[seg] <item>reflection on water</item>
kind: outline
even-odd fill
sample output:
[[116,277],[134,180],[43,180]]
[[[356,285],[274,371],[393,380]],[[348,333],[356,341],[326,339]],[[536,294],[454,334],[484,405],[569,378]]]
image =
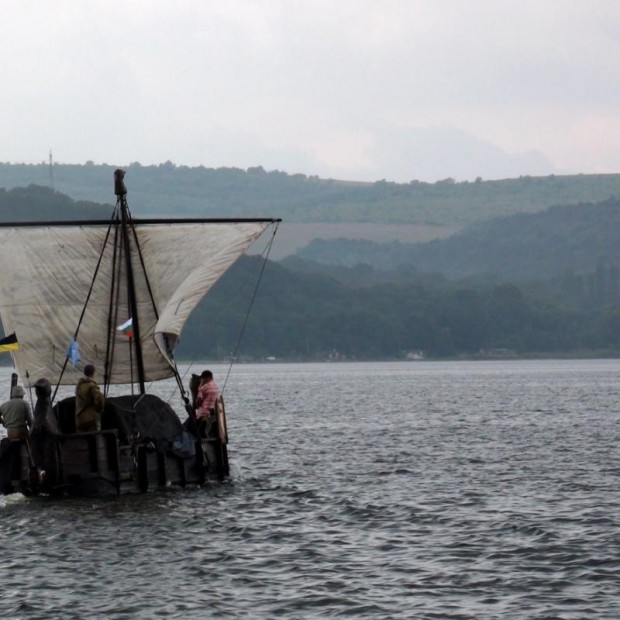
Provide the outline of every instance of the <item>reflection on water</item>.
[[[235,367],[226,390],[233,481],[227,484],[104,500],[30,500],[15,496],[0,499],[2,546],[0,616],[17,618],[205,618],[318,618],[339,616],[381,618],[619,618],[620,556],[617,437],[620,361],[512,362],[274,365]],[[175,386],[167,383],[159,392],[167,399]],[[10,371],[4,369],[0,391],[8,384]],[[216,378],[222,380],[227,368],[215,367]]]

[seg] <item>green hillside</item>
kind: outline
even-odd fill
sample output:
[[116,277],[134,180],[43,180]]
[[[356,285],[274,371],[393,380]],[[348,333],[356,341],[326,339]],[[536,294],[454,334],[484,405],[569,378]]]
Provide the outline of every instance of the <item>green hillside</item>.
[[347,283],[319,274],[294,273],[273,262],[268,265],[240,347],[236,347],[251,297],[253,277],[261,270],[257,256],[241,260],[224,276],[189,319],[177,353],[185,359],[213,358],[220,359],[235,354],[239,359],[255,360],[271,356],[291,360],[358,359],[403,359],[409,352],[422,350],[426,357],[516,355],[599,355],[620,354],[620,308],[609,304],[581,307],[558,294],[550,283],[526,287],[488,280],[450,281],[410,275],[407,283]]
[[[620,174],[532,177],[494,181],[458,182],[448,179],[434,183],[414,182],[402,184],[388,182],[360,183],[321,179],[300,174],[291,175],[277,171],[267,172],[260,167],[250,169],[189,167],[167,163],[156,166],[142,166],[137,163],[126,166],[130,205],[135,216],[154,216],[195,215],[221,217],[273,216],[283,218],[285,222],[348,222],[386,224],[392,223],[459,227],[478,221],[515,213],[538,212],[552,206],[602,201],[620,196]],[[114,202],[113,185],[114,165],[16,164],[1,163],[0,168],[0,186],[7,189],[34,184],[50,186],[74,199],[109,203]]]
[[[242,258],[218,283],[192,315],[183,332],[178,352],[180,359],[207,358],[223,359],[234,353],[243,359],[261,359],[269,355],[284,359],[402,359],[408,352],[422,350],[427,357],[494,355],[498,351],[518,355],[620,355],[620,238],[620,200],[614,199],[602,203],[553,208],[540,213],[515,215],[473,225],[467,232],[444,241],[429,244],[373,246],[367,242],[352,243],[362,259],[385,259],[388,250],[398,255],[396,269],[365,264],[334,267],[291,258],[283,265],[269,262],[240,346],[236,350],[261,264],[257,256]],[[0,190],[0,218],[14,220],[109,217],[110,206],[74,201],[51,189],[35,187]],[[348,243],[333,244],[333,249],[346,248]]]
[[5,222],[34,221],[82,220],[91,219],[106,219],[110,217],[112,210],[112,206],[86,201],[75,201],[65,195],[46,187],[33,185],[28,187],[18,187],[8,190],[0,187],[0,221]]
[[358,240],[316,240],[296,253],[301,258],[325,264],[344,266],[367,264],[378,270],[387,271],[405,267],[421,272],[433,272],[452,277],[460,277],[484,274],[519,280],[545,279],[569,272],[583,273],[593,271],[599,264],[620,265],[620,200],[615,199],[595,204],[585,204],[553,208],[534,214],[518,214],[474,224],[464,231],[447,239],[415,244],[397,243],[375,243]]

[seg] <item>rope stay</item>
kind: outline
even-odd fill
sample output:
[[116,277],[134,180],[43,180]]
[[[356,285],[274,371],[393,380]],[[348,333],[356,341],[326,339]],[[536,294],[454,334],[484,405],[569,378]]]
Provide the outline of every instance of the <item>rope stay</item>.
[[268,260],[280,222],[276,222],[273,227],[272,235],[263,252],[263,259],[258,277],[251,297],[241,329],[234,349],[231,357],[229,366],[220,393],[223,395],[234,364],[236,359],[239,348],[246,329],[250,314],[254,304],[258,291]]
[[[269,256],[280,222],[281,221],[277,220],[272,224],[273,230],[272,234],[261,254],[263,258],[260,271],[254,287],[252,296],[246,312],[243,324],[238,337],[234,352],[230,359],[230,364],[220,393],[223,395],[225,389],[241,342],[250,313],[268,261]],[[190,362],[182,376],[177,376],[177,381],[181,387],[185,379],[195,364],[197,357],[195,356]],[[176,391],[172,390],[166,402],[170,402]],[[240,290],[245,286],[245,282],[240,286]],[[251,277],[248,275],[246,281]],[[175,362],[175,369],[178,373]]]
[[[85,301],[81,313],[73,336],[73,340],[77,340],[78,333],[84,317],[94,286],[102,261],[109,237],[115,221],[117,218],[117,210],[115,209],[109,223],[107,232],[103,242],[97,263]],[[58,380],[51,398],[51,402],[53,403],[55,398],[70,357],[66,355]]]
[[[84,319],[113,229],[114,229],[112,254],[111,259],[112,263],[107,328],[107,341],[104,365],[104,396],[108,396],[115,345],[115,327],[118,323],[120,291],[123,261],[131,262],[129,241],[131,237],[134,242],[141,270],[155,315],[159,316],[135,226],[139,221],[134,222],[130,213],[125,194],[117,194],[117,204],[107,225],[107,230],[99,254],[94,272],[90,284],[72,339],[77,340],[82,323]],[[242,341],[257,294],[281,220],[271,220],[272,233],[261,255],[263,259],[236,343],[232,353],[221,391],[222,395],[225,390]],[[174,356],[170,350],[171,367],[186,410],[190,412],[192,408],[187,391],[182,383],[197,359],[194,358],[181,378]],[[70,358],[67,351],[58,380],[51,398],[52,404],[55,399]],[[132,286],[135,275],[128,272],[126,276]],[[143,379],[140,375],[141,393],[144,393]],[[140,346],[133,337],[136,347]],[[81,221],[80,225],[90,223]],[[135,325],[137,317],[133,317]],[[136,361],[141,365],[141,359]]]

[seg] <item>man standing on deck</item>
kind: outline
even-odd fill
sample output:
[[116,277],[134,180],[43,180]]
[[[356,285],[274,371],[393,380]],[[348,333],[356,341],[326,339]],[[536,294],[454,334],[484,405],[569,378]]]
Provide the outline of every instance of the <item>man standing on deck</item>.
[[32,428],[33,420],[30,406],[27,402],[23,400],[24,394],[23,386],[16,385],[11,388],[11,399],[0,406],[0,422],[7,428],[7,436],[9,440],[27,439],[29,428]]
[[201,435],[206,437],[209,431],[212,413],[219,394],[219,388],[213,378],[213,373],[209,370],[204,370],[201,375],[201,382],[197,391],[196,404],[196,416]]
[[101,415],[104,405],[104,398],[96,381],[94,380],[95,368],[92,364],[87,364],[84,369],[84,376],[79,379],[76,388],[76,432],[96,432],[101,430]]

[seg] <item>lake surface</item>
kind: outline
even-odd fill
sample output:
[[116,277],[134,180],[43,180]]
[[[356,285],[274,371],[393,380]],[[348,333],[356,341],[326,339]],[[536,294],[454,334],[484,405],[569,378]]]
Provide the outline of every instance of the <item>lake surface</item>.
[[[352,364],[241,365],[234,368],[226,386],[232,482],[218,486],[173,490],[106,500],[0,498],[0,618],[222,618],[583,619],[620,618],[620,458],[618,442],[620,360],[572,361],[435,362]],[[10,369],[0,369],[0,397],[8,394]],[[222,386],[227,367],[211,367]],[[174,387],[168,382],[159,393],[167,399]]]

